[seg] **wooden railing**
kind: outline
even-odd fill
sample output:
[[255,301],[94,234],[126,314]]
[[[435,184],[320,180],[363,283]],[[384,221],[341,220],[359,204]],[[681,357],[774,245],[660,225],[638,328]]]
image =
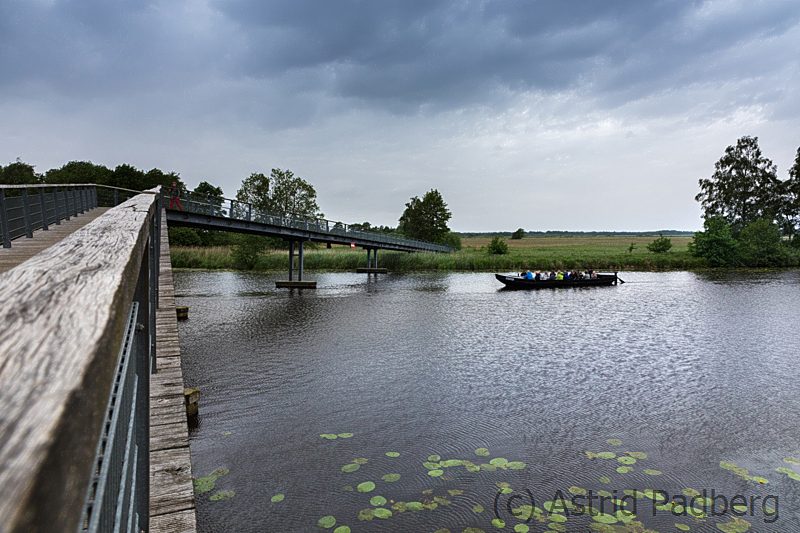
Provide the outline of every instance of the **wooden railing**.
[[131,198],[16,268],[0,275],[0,532],[147,530],[149,377],[155,352],[155,308],[157,303],[160,199],[154,190]]

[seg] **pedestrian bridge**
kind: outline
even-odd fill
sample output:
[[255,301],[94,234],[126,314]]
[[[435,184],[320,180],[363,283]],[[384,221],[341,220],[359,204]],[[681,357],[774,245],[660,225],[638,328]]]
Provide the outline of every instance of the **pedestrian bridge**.
[[[0,266],[0,341],[0,532],[77,531],[196,531],[184,390],[166,224],[282,237],[300,249],[298,276],[302,271],[302,244],[308,241],[355,245],[372,251],[375,262],[377,250],[445,252],[450,250],[439,245],[359,231],[332,221],[266,213],[236,200],[200,198],[191,192],[181,195],[180,209],[157,189],[141,192],[89,184],[79,185],[0,187]],[[39,250],[27,244],[41,242]]]

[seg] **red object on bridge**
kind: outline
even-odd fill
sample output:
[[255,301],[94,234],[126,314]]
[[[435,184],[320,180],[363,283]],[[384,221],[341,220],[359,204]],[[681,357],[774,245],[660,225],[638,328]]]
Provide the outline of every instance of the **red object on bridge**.
[[353,242],[352,241],[350,247],[354,249],[356,248],[356,244]]

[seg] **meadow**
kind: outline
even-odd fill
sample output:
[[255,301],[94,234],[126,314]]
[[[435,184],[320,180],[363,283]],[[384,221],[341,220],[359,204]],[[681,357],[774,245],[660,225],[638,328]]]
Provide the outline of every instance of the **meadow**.
[[[668,253],[654,254],[645,249],[657,236],[625,235],[603,236],[529,236],[519,240],[505,239],[510,252],[501,256],[489,254],[486,248],[492,237],[465,237],[462,241],[462,250],[450,254],[379,252],[379,266],[394,271],[488,271],[507,272],[524,270],[565,269],[628,270],[679,270],[706,267],[705,261],[690,255],[687,249],[691,236],[671,236],[673,247]],[[323,244],[306,247],[305,268],[311,270],[346,271],[367,265],[365,250],[339,246],[327,249]],[[175,268],[234,269],[235,265],[229,247],[176,247],[172,248],[172,263]],[[267,250],[258,259],[254,270],[267,271],[284,270],[288,267],[287,250]]]

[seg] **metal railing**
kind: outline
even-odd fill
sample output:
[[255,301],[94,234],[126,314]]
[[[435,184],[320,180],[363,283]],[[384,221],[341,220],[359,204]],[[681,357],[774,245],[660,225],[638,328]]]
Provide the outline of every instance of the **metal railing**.
[[62,221],[75,217],[99,206],[114,206],[141,192],[133,190],[109,186],[92,184],[26,184],[22,185],[0,185],[0,239],[4,248],[11,248],[13,240],[22,237],[32,238],[35,230],[48,231],[51,225],[60,225]]
[[353,228],[342,222],[299,215],[274,213],[254,207],[251,203],[243,202],[234,199],[210,196],[190,191],[182,191],[177,197],[180,201],[180,207],[174,200],[168,188],[162,188],[162,203],[168,209],[181,210],[186,212],[282,227],[347,238],[353,238],[417,249],[423,251],[448,253],[454,250],[450,247],[443,245],[376,232],[371,232]]

